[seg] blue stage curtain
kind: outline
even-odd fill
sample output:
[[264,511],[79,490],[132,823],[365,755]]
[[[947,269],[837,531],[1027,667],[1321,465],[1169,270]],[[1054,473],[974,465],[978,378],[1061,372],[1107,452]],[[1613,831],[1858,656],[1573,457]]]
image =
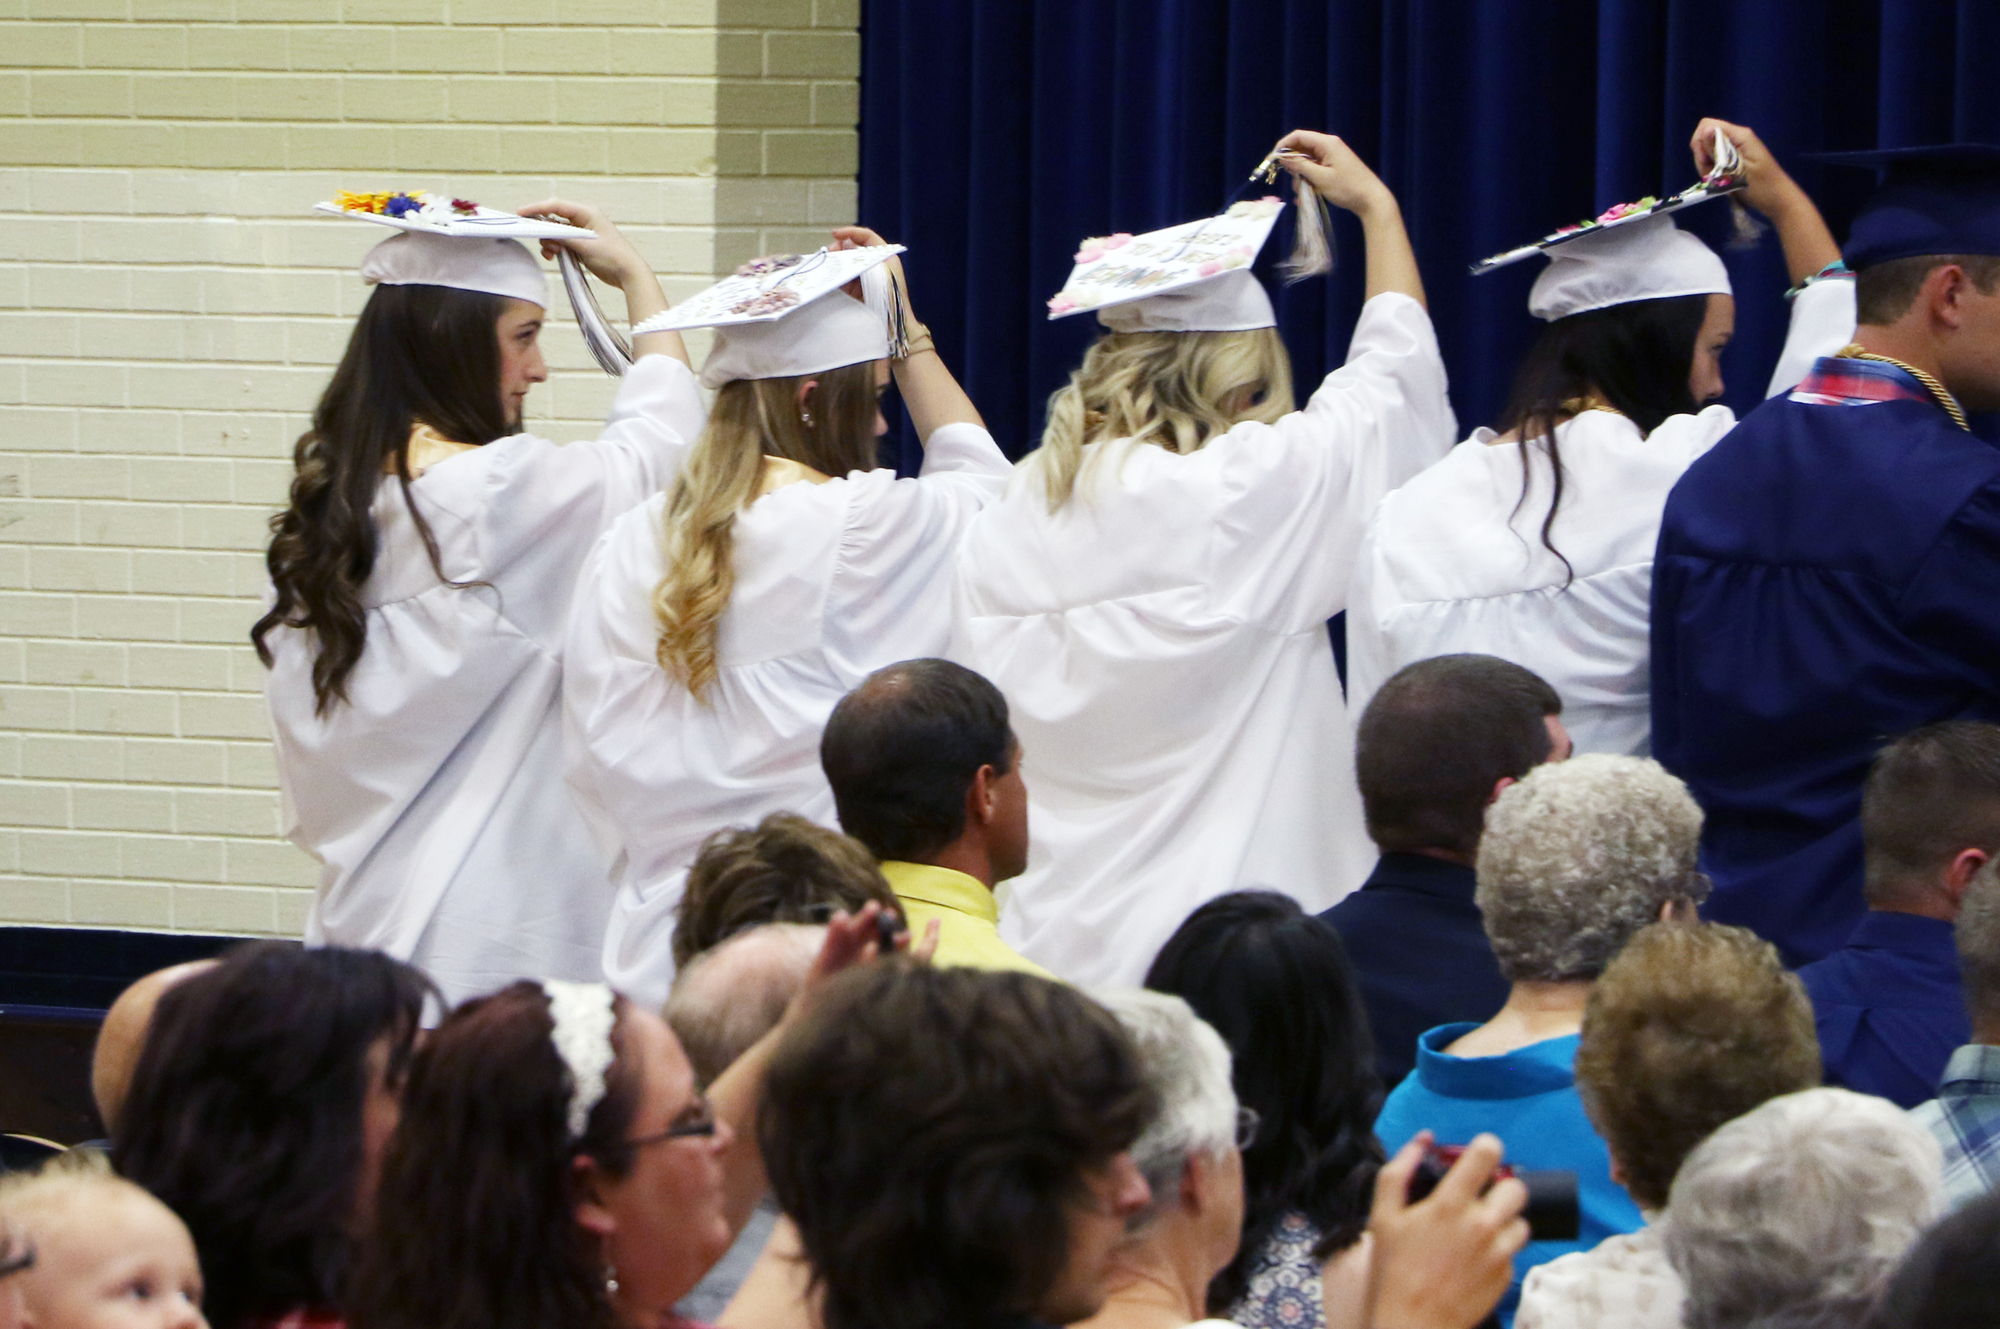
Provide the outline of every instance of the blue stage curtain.
[[[1283,132],[1301,126],[1342,134],[1397,192],[1416,246],[1463,428],[1491,421],[1502,407],[1516,360],[1537,331],[1524,302],[1539,261],[1474,280],[1469,263],[1625,200],[1679,189],[1694,179],[1686,140],[1706,113],[1752,125],[1822,205],[1838,235],[1871,181],[1867,173],[1806,163],[1805,152],[2000,138],[2000,5],[1990,0],[1044,0],[863,0],[860,220],[912,248],[909,264],[918,309],[1004,448],[1017,457],[1038,441],[1045,406],[1097,330],[1088,314],[1049,323],[1043,302],[1061,286],[1080,238],[1167,225],[1217,209]],[[1341,217],[1336,273],[1282,292],[1277,303],[1302,392],[1340,361],[1360,302],[1359,229]],[[1754,406],[1783,337],[1785,273],[1772,235],[1751,249],[1724,251],[1738,292],[1738,333],[1724,361],[1730,404]],[[1682,222],[1720,246],[1728,237],[1728,209],[1718,204],[1681,214]],[[906,424],[892,446],[906,468],[918,459]],[[1267,268],[1289,239],[1285,228],[1267,248]]]

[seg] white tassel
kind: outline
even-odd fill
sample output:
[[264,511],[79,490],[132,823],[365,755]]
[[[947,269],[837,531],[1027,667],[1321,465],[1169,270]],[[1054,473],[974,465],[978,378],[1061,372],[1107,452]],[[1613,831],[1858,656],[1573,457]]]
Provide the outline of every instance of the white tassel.
[[864,303],[870,311],[883,319],[890,343],[891,357],[897,359],[907,358],[909,352],[900,291],[887,263],[880,263],[866,270],[860,278]]
[[1287,285],[1294,284],[1307,278],[1329,273],[1334,265],[1330,216],[1325,201],[1303,175],[1295,176],[1295,237],[1291,255],[1280,267]]
[[1727,244],[1729,249],[1742,249],[1754,247],[1768,228],[1767,224],[1750,211],[1737,196],[1732,195],[1729,199],[1731,218],[1731,237]]
[[609,325],[598,304],[579,261],[567,246],[557,246],[557,256],[564,287],[586,344],[597,363],[608,374],[621,377],[632,365],[631,347],[625,338]]

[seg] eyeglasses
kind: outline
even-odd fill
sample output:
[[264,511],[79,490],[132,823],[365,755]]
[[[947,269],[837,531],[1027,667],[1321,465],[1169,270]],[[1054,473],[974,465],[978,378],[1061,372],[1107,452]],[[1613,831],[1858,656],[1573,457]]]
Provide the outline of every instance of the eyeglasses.
[[1246,1107],[1240,1107],[1237,1114],[1236,1129],[1236,1146],[1239,1151],[1249,1149],[1257,1139],[1261,1122],[1259,1114],[1253,1109]]
[[679,1113],[674,1120],[664,1131],[651,1135],[630,1139],[625,1142],[628,1147],[641,1147],[680,1138],[715,1136],[718,1128],[718,1121],[711,1103],[705,1095],[697,1095],[693,1102]]

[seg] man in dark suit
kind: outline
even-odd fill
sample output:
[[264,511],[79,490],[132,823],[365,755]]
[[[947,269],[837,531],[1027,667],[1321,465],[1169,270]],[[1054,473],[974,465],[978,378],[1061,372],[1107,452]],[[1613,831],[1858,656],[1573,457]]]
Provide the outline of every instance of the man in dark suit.
[[1368,829],[1382,856],[1361,889],[1319,916],[1340,932],[1360,978],[1384,1085],[1391,1088],[1413,1069],[1418,1035],[1446,1022],[1487,1020],[1502,1007],[1510,990],[1490,951],[1475,898],[1475,862],[1486,807],[1500,791],[1543,762],[1568,758],[1572,744],[1560,721],[1561,699],[1542,678],[1517,665],[1486,655],[1456,654],[1420,661],[1396,673],[1375,695],[1358,723],[1355,765]]

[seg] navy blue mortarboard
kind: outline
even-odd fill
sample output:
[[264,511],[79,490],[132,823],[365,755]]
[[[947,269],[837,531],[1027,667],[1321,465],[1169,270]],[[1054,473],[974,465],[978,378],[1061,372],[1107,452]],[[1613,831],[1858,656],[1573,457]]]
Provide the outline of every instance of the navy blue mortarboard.
[[2000,255],[2000,145],[1956,144],[1816,155],[1811,159],[1832,164],[1877,168],[1883,172],[1881,184],[1853,221],[1843,255],[1848,267],[1856,269],[1904,257],[1947,254]]

